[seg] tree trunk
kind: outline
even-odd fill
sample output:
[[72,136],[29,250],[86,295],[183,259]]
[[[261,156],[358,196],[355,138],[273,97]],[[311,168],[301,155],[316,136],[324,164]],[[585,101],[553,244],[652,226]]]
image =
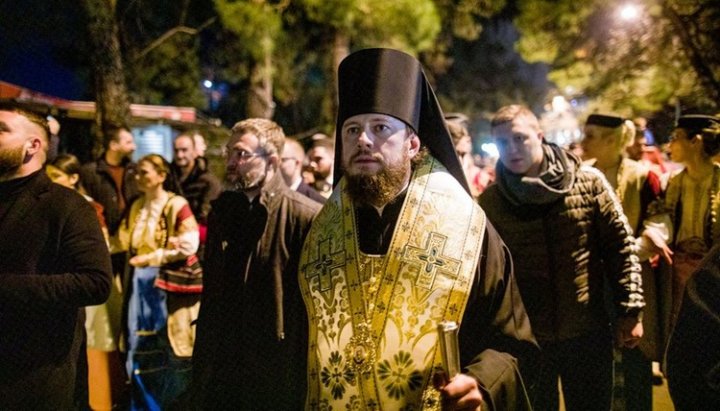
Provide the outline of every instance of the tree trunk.
[[263,59],[252,66],[250,76],[250,83],[248,91],[247,116],[250,118],[261,118],[270,119],[273,117],[276,104],[273,99],[272,59],[271,53],[266,51]]
[[330,64],[332,65],[330,72],[332,73],[332,79],[328,82],[330,89],[326,96],[323,106],[323,119],[325,124],[333,124],[338,108],[338,72],[339,66],[343,59],[349,55],[350,45],[350,39],[348,35],[336,30],[333,34],[332,43],[331,60]]
[[95,120],[97,127],[97,132],[94,147],[95,155],[103,151],[102,136],[108,127],[127,125],[130,118],[130,107],[124,75],[117,24],[114,14],[114,0],[82,0],[89,18],[88,29],[89,40],[93,46],[91,60],[93,65],[96,101],[96,109]]

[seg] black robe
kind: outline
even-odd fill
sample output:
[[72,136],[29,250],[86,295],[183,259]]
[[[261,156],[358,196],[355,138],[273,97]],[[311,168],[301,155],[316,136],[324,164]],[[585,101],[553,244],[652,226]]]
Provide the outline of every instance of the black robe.
[[303,242],[319,204],[287,187],[278,172],[263,188],[261,194],[250,203],[243,193],[225,191],[213,202],[208,221],[208,235],[204,265],[204,285],[193,357],[193,379],[190,391],[183,400],[187,408],[215,410],[299,410],[303,408],[306,391],[307,333],[307,317],[298,283],[298,263]]

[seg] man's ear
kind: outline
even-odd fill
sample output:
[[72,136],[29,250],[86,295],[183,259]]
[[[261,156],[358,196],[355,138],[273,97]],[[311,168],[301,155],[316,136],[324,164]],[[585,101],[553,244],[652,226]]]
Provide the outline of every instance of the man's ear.
[[279,154],[275,153],[268,156],[268,167],[270,167],[274,170],[278,170],[280,161],[279,158]]
[[26,150],[27,154],[34,155],[41,151],[43,147],[42,139],[38,136],[32,135],[26,142]]
[[408,153],[410,158],[414,158],[415,155],[420,151],[421,143],[419,137],[413,131],[409,137],[409,144]]

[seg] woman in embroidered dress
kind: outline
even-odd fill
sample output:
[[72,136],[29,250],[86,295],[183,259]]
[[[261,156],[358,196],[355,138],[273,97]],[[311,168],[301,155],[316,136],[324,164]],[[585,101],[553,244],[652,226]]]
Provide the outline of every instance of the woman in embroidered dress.
[[668,246],[670,219],[664,210],[661,198],[661,185],[659,177],[645,164],[624,157],[626,146],[633,143],[635,134],[635,127],[632,122],[616,116],[594,114],[588,117],[585,127],[585,136],[582,143],[585,158],[592,159],[595,167],[601,170],[618,196],[629,223],[636,237],[637,254],[642,263],[642,285],[646,305],[643,311],[643,321],[644,335],[638,348],[622,350],[622,362],[616,369],[624,375],[624,388],[615,401],[625,401],[625,410],[652,410],[652,361],[660,361],[663,354],[662,335],[660,324],[659,297],[657,275],[650,262],[660,255],[671,265],[672,253]]
[[132,409],[166,409],[184,391],[190,378],[191,360],[195,330],[191,322],[198,317],[200,289],[197,281],[190,285],[172,283],[161,275],[161,268],[175,262],[195,262],[199,241],[198,225],[186,200],[164,189],[169,175],[169,164],[158,154],[149,154],[138,161],[138,186],[143,195],[132,203],[129,214],[122,222],[116,240],[117,247],[122,250],[128,250],[130,271],[127,287],[129,294],[127,301],[127,337],[128,355],[126,367],[132,381]]
[[[111,410],[114,402],[118,401],[121,394],[125,379],[121,364],[117,343],[120,331],[120,318],[122,299],[119,281],[113,281],[110,297],[106,303],[95,306],[89,306],[85,308],[86,319],[85,323],[87,348],[89,404],[92,409],[98,411]],[[104,236],[108,241],[108,232],[103,215],[103,207],[86,194],[80,179],[81,164],[75,156],[70,154],[60,154],[54,160],[46,165],[46,172],[51,180],[56,183],[77,191],[84,196],[96,211]]]
[[712,246],[717,243],[720,235],[720,226],[717,220],[720,185],[720,166],[712,162],[712,157],[720,152],[720,119],[712,116],[698,115],[681,116],[670,140],[670,152],[672,161],[682,164],[684,168],[673,173],[669,180],[666,196],[666,206],[671,214],[673,225],[673,240],[674,260],[672,278],[672,308],[670,322],[671,330],[676,321],[686,281],[699,265],[700,261]]

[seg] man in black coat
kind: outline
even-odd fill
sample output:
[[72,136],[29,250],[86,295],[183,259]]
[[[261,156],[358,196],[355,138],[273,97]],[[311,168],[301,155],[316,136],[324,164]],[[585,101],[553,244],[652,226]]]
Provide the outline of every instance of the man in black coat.
[[83,166],[81,174],[81,180],[88,195],[103,206],[104,215],[110,235],[115,234],[122,219],[125,209],[130,207],[133,201],[140,193],[137,186],[136,177],[136,164],[131,161],[131,156],[136,148],[133,136],[128,127],[124,126],[110,127],[104,131],[104,145],[105,151],[98,159]]
[[87,398],[75,398],[77,375],[83,376],[88,371],[77,368],[78,361],[83,354],[84,319],[83,306],[100,304],[106,300],[110,291],[110,257],[94,210],[82,196],[49,180],[43,169],[48,147],[48,133],[46,120],[34,114],[12,107],[0,107],[0,409],[67,410],[79,403],[87,403]]
[[[189,132],[176,137],[174,143],[174,159],[171,165],[171,170],[178,185],[178,194],[184,197],[188,202],[193,214],[199,225],[201,246],[205,243],[207,228],[207,219],[211,206],[211,201],[217,198],[221,191],[221,183],[208,168],[207,160],[199,155],[195,143],[194,135],[199,135],[195,132]],[[202,255],[202,251],[197,254]]]
[[213,203],[208,220],[208,237],[205,252],[203,292],[193,356],[193,385],[188,397],[193,409],[222,410],[298,410],[303,408],[306,389],[307,319],[298,284],[298,261],[303,241],[312,220],[321,205],[286,187],[278,168],[285,134],[278,124],[266,119],[248,119],[235,124],[227,146],[225,190]]

